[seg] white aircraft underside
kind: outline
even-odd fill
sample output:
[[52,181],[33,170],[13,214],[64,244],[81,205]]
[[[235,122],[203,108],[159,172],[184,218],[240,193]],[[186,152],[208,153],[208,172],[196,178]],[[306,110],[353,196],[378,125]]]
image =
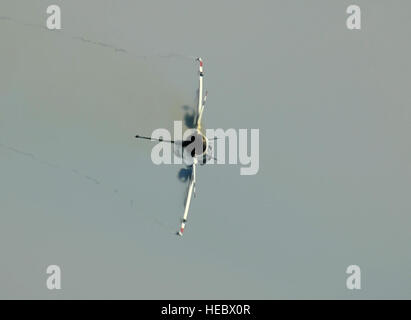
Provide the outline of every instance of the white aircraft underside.
[[[190,153],[189,155],[192,159],[192,169],[188,188],[183,217],[178,235],[182,236],[184,232],[187,220],[187,218],[193,193],[195,194],[196,174],[197,166],[199,161],[203,161],[204,154],[208,151],[208,140],[201,132],[202,118],[207,97],[207,92],[203,98],[203,78],[204,74],[203,69],[203,60],[200,58],[196,58],[199,63],[199,81],[198,100],[196,120],[195,125],[195,129],[198,135],[201,135],[204,139],[205,146],[203,150],[196,151],[193,157]],[[184,154],[183,157],[187,157]]]
[[203,62],[201,58],[197,58],[196,60],[199,64],[199,78],[198,101],[195,120],[195,126],[188,138],[183,141],[179,141],[159,139],[140,135],[136,135],[135,138],[168,143],[173,143],[175,147],[175,152],[183,158],[183,162],[192,169],[189,181],[182,222],[179,230],[176,234],[182,236],[186,225],[188,212],[189,212],[190,205],[193,194],[195,195],[196,173],[198,164],[203,164],[208,160],[212,158],[212,148],[208,140],[202,132],[202,118],[207,97],[207,92],[203,96]]

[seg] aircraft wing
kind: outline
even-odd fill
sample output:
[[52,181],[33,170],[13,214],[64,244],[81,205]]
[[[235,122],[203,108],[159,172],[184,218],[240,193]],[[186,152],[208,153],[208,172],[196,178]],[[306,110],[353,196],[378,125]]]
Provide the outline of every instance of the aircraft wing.
[[205,103],[206,101],[207,93],[203,99],[203,78],[204,74],[203,67],[203,61],[201,58],[197,58],[197,61],[199,61],[199,82],[198,97],[197,116],[195,126],[197,129],[201,129],[201,121]]
[[178,235],[182,236],[185,228],[185,225],[187,221],[188,212],[190,207],[191,199],[194,191],[195,194],[196,173],[196,167],[197,161],[194,161],[193,166],[192,164],[192,169],[187,195],[183,217]]

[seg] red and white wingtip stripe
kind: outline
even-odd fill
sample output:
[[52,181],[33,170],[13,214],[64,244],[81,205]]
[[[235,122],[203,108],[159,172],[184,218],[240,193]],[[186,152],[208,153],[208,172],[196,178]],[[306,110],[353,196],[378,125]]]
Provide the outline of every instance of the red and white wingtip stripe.
[[184,231],[185,226],[185,222],[183,221],[182,221],[180,229],[178,233],[179,236],[182,236]]
[[203,61],[201,57],[199,57],[198,56],[197,61],[199,61],[199,66],[200,72],[203,72]]

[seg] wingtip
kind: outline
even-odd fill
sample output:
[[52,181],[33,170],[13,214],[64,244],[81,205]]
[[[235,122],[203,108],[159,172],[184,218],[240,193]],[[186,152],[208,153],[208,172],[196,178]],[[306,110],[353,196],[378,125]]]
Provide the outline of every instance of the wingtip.
[[184,228],[184,227],[183,225],[177,233],[177,235],[181,236],[179,237],[183,236]]

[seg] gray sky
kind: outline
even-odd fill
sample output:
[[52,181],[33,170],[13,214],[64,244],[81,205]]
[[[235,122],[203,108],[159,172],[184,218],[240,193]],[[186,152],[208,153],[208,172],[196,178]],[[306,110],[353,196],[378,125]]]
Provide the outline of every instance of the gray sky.
[[[345,10],[352,1],[160,1],[29,1],[3,0],[0,4],[0,164],[0,298],[59,298],[216,299],[337,298],[348,299],[381,298],[411,298],[410,213],[411,170],[409,74],[411,70],[409,37],[411,4],[407,1],[355,1],[362,9],[362,31],[348,31]],[[155,128],[172,128],[173,120],[183,119],[183,105],[194,105],[198,67],[190,60],[174,55],[201,56],[205,59],[205,85],[209,93],[204,119],[206,128],[260,128],[260,172],[254,176],[240,176],[240,165],[202,166],[198,171],[197,196],[192,203],[184,238],[175,237],[183,209],[185,185],[176,178],[180,166],[156,166],[150,161],[151,144],[133,139],[135,133],[150,134]],[[61,5],[63,31],[45,31],[46,9],[49,4]],[[62,291],[50,291],[45,287],[47,265],[56,264],[62,268]],[[346,290],[346,268],[353,263],[362,267],[362,290]],[[73,38],[77,36],[126,49],[127,53]]]

